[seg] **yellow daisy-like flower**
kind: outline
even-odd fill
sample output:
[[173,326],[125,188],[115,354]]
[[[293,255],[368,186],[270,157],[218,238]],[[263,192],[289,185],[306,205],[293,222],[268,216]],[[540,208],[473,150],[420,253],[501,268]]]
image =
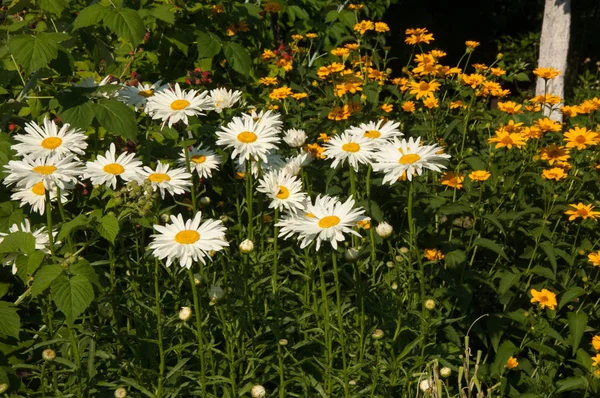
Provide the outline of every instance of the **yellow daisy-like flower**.
[[530,293],[531,293],[532,297],[530,301],[532,303],[538,303],[541,309],[547,307],[552,310],[554,310],[557,303],[556,298],[556,294],[546,289],[542,289],[540,292],[535,289],[531,289]]
[[506,363],[506,367],[509,369],[514,369],[518,367],[518,363],[517,359],[511,356],[507,361]]
[[478,87],[480,85],[485,81],[485,77],[481,74],[475,73],[476,74],[465,75],[461,75],[461,78],[464,84],[470,86],[474,89]]
[[[593,266],[597,266],[600,267],[600,251],[597,252],[588,254],[588,260]],[[600,350],[600,336],[598,339],[599,348],[596,348],[596,350]]]
[[304,149],[311,154],[312,158],[317,159],[325,159],[326,157],[323,153],[325,149],[325,148],[316,143],[312,144],[307,144],[305,148]]
[[487,180],[491,177],[491,173],[485,170],[475,170],[469,174],[469,178],[473,181],[475,181],[482,182]]
[[498,108],[499,110],[508,114],[513,114],[522,113],[520,110],[523,106],[512,101],[508,101],[506,102],[498,102]]
[[264,61],[267,60],[271,59],[276,58],[275,52],[269,49],[265,49],[261,55],[260,54],[260,59]]
[[413,113],[415,110],[415,103],[412,101],[405,101],[402,105],[402,110],[409,113]]
[[280,100],[284,99],[293,94],[292,90],[288,87],[286,86],[282,86],[284,87],[277,88],[271,91],[272,92],[268,95],[273,100]]
[[393,105],[391,104],[384,104],[380,107],[384,112],[388,113],[392,111],[393,109]]
[[343,46],[349,50],[354,51],[358,50],[360,46],[359,45],[358,43],[348,43]]
[[518,148],[521,148],[526,145],[526,141],[524,136],[519,133],[510,133],[506,131],[502,130],[496,130],[496,136],[488,139],[488,143],[496,143],[496,149],[504,147],[510,149],[514,146]]
[[564,169],[559,167],[554,167],[556,168],[547,169],[542,172],[542,178],[549,180],[553,180],[558,181],[567,177],[567,174]]
[[334,62],[327,66],[328,71],[331,73],[335,73],[343,71],[345,68],[344,64],[342,63]]
[[567,162],[570,157],[570,150],[565,148],[566,147],[555,145],[557,144],[553,144],[549,146],[541,149],[541,160],[546,160],[551,166],[556,162]]
[[303,92],[301,93],[295,93],[291,95],[292,97],[293,98],[297,100],[303,99],[308,97],[308,94]]
[[465,109],[467,108],[467,106],[463,101],[459,100],[455,101],[451,101],[449,105],[450,109],[456,109],[460,108]]
[[480,45],[480,43],[476,41],[474,41],[468,40],[470,41],[466,41],[465,44],[468,47],[466,48],[474,49]]
[[428,44],[435,39],[433,38],[433,34],[429,33],[426,28],[418,28],[414,29],[406,29],[406,35],[410,36],[405,39],[405,43],[412,45],[416,45],[420,43],[424,43]]
[[492,67],[491,69],[490,67],[490,73],[495,76],[499,76],[498,77],[506,74],[506,72],[504,69],[500,68],[496,68]]
[[363,8],[363,4],[351,4],[353,3],[349,4],[348,8],[351,10],[359,10]]
[[282,5],[277,2],[268,2],[264,4],[263,8],[264,12],[269,13],[276,13],[282,10]]
[[561,123],[548,118],[539,118],[541,119],[537,119],[534,123],[542,132],[556,132],[561,131],[562,127]]
[[294,34],[290,36],[292,37],[291,38],[295,41],[299,41],[303,39],[304,37],[302,35],[298,34]]
[[441,179],[441,184],[444,185],[454,188],[458,189],[462,189],[464,180],[464,177],[461,172],[457,173],[450,171],[442,174]]
[[318,34],[314,33],[306,33],[306,38],[310,39],[314,39],[318,37]]
[[542,68],[538,68],[534,69],[533,73],[540,78],[547,80],[556,78],[560,73],[559,69],[548,67],[540,67]]
[[349,105],[345,105],[342,107],[334,107],[328,114],[328,119],[338,121],[344,120],[348,119],[351,114]]
[[595,208],[590,204],[586,205],[581,202],[577,204],[569,204],[574,209],[565,211],[565,214],[570,216],[568,221],[572,221],[580,217],[584,219],[584,220],[590,218],[594,220],[600,216],[600,212],[592,210]]
[[367,31],[376,29],[375,28],[375,24],[371,21],[367,20],[362,20],[362,21],[358,23],[353,26],[353,30],[358,32],[362,35],[364,35]]
[[582,150],[589,146],[596,145],[600,140],[599,134],[588,130],[584,127],[582,128],[578,127],[574,127],[574,128],[564,133],[564,141],[567,141],[566,147],[571,148],[575,147],[579,150]]
[[427,97],[432,94],[440,88],[440,84],[434,80],[432,80],[428,82],[427,81],[413,82],[410,83],[411,91],[410,89],[410,94],[415,94],[417,100],[423,97]]
[[346,57],[349,55],[350,51],[348,48],[335,48],[330,51],[332,55],[342,57]]
[[593,358],[592,356],[592,366],[596,367],[600,362],[600,354],[596,354]]
[[259,83],[266,86],[273,85],[277,85],[278,81],[277,77],[263,77],[259,79]]
[[433,109],[438,107],[439,105],[438,99],[433,96],[434,95],[429,95],[428,97],[423,100],[423,102],[424,106],[430,109]]
[[387,23],[383,22],[376,22],[375,25],[375,31],[380,33],[389,32],[390,30],[390,29]]
[[438,261],[443,260],[445,256],[444,255],[440,250],[434,248],[432,249],[425,249],[424,252],[424,256],[427,260],[432,261]]
[[577,116],[578,112],[578,108],[574,106],[562,106],[560,109],[561,113],[562,111],[563,116],[570,117],[572,118],[573,117]]

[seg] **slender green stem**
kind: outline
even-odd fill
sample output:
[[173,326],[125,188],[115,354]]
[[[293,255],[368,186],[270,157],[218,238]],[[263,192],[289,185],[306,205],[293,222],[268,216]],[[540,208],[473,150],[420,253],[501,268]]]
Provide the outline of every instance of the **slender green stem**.
[[279,210],[275,208],[274,215],[274,222],[273,245],[274,254],[273,261],[273,270],[272,283],[274,298],[277,303],[279,302],[278,293],[278,233],[278,226],[277,226],[279,215]]
[[49,247],[51,254],[55,261],[56,261],[54,246],[53,228],[52,215],[52,209],[49,190],[45,190],[46,202],[45,210],[46,214],[47,224],[47,228],[49,243]]
[[251,160],[248,160],[247,163],[245,176],[246,186],[246,203],[248,219],[248,239],[252,240],[254,239],[253,228],[253,197],[252,186],[253,184],[252,177]]
[[191,181],[192,181],[191,194],[192,207],[194,215],[196,214],[197,210],[196,188],[196,182],[195,175],[191,172],[190,157],[189,152],[186,147],[184,149],[186,164],[186,171],[191,174],[192,174]]
[[[356,187],[356,177],[354,168],[350,164],[349,166],[349,175],[351,190],[351,195],[354,201],[358,201]],[[357,243],[357,237],[353,235],[351,239],[352,239],[352,247],[356,247]]]
[[323,309],[323,326],[325,341],[327,352],[327,367],[325,377],[325,384],[327,392],[327,396],[331,396],[332,387],[331,378],[333,362],[332,351],[332,343],[330,329],[330,322],[329,307],[323,267],[323,261],[320,253],[317,257],[317,262],[320,275],[321,292]]
[[165,357],[163,345],[163,336],[162,329],[160,297],[159,282],[159,270],[160,272],[159,262],[158,258],[155,258],[154,286],[155,294],[155,307],[157,319],[158,344],[159,348],[159,356],[160,360],[158,380],[158,385],[156,394],[157,398],[162,398],[162,388],[164,375],[165,363]]
[[200,371],[201,393],[203,398],[206,398],[206,366],[204,349],[204,338],[202,326],[202,314],[197,290],[193,273],[191,269],[188,269],[188,274],[192,291],[194,305],[196,326],[196,333],[198,344],[198,349],[197,353],[200,361]]
[[67,323],[68,332],[73,353],[75,359],[75,363],[77,367],[76,371],[77,383],[77,396],[81,398],[81,380],[80,376],[81,372],[81,359],[79,351],[78,342],[75,335],[71,324]]
[[336,290],[336,308],[338,321],[338,325],[340,338],[340,342],[342,353],[342,361],[344,374],[343,375],[345,397],[349,397],[349,384],[347,364],[345,336],[344,329],[342,309],[339,275],[337,263],[337,256],[335,251],[332,251],[331,257],[332,257],[333,266]]

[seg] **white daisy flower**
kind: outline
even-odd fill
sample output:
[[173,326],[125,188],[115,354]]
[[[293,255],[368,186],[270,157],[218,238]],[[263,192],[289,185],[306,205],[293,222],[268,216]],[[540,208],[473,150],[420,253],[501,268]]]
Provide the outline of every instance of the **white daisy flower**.
[[[261,174],[273,170],[277,170],[285,166],[286,164],[283,158],[278,154],[272,151],[266,155],[267,159],[267,162],[251,160],[251,172],[254,178],[256,178]],[[246,163],[237,163],[235,167],[236,167],[236,172],[245,174],[247,170],[246,169],[247,166]]]
[[208,97],[209,92],[205,91],[199,94],[196,90],[183,91],[177,83],[174,88],[158,92],[148,99],[147,108],[153,119],[163,119],[162,127],[168,122],[169,127],[182,120],[187,126],[188,122],[188,116],[204,115],[203,111],[212,109],[211,101]]
[[286,226],[283,220],[276,225],[283,227],[279,235],[279,237],[290,237],[290,228],[294,228],[301,241],[300,247],[303,248],[316,240],[316,250],[319,250],[322,241],[329,241],[334,249],[337,249],[337,242],[341,242],[345,240],[344,234],[353,234],[359,236],[361,235],[352,229],[356,222],[366,219],[361,215],[366,211],[361,208],[353,209],[355,202],[352,196],[343,203],[336,198],[325,196],[316,198],[314,205],[310,203],[305,210],[305,214],[298,217],[291,225]]
[[382,183],[393,184],[406,173],[406,178],[411,181],[414,174],[421,175],[424,168],[439,172],[447,167],[442,163],[451,156],[440,152],[444,149],[436,144],[432,145],[420,145],[420,138],[414,140],[411,136],[407,142],[406,138],[401,141],[395,139],[391,142],[380,147],[379,151],[375,153],[373,163],[373,171],[386,173]]
[[[22,224],[13,224],[9,229],[9,233],[1,233],[0,234],[0,244],[6,236],[10,233],[19,232],[24,232],[31,233],[35,240],[35,249],[50,255],[48,233],[45,227],[32,231],[30,221],[26,218]],[[16,262],[17,254],[9,254],[2,259],[4,266],[12,266],[12,273],[16,275],[17,271]],[[55,237],[58,231],[53,231],[53,237]]]
[[296,213],[303,210],[303,205],[306,195],[302,190],[302,183],[297,177],[288,174],[281,170],[276,171],[275,170],[267,172],[259,181],[259,185],[257,191],[264,193],[272,200],[268,208],[275,208],[279,210],[285,210],[291,213]]
[[151,85],[147,83],[140,83],[136,86],[128,86],[119,92],[119,100],[126,103],[127,105],[134,106],[136,109],[143,108],[145,113],[148,113],[148,99],[155,95],[156,93],[161,92],[169,88],[169,84],[161,85],[162,80],[160,80]]
[[[43,215],[45,212],[46,197],[45,196],[46,190],[43,181],[40,181],[28,188],[20,188],[15,190],[10,199],[20,201],[20,207],[22,207],[26,204],[29,204],[32,208],[31,210]],[[54,183],[50,183],[51,187],[48,191],[51,202],[57,201],[57,191]],[[61,190],[61,203],[67,202],[67,198],[66,196],[67,190]]]
[[210,95],[213,108],[217,113],[221,113],[225,109],[233,107],[241,98],[242,92],[237,90],[228,90],[224,88],[218,88],[210,91]]
[[109,150],[105,152],[105,156],[99,155],[96,160],[87,162],[83,177],[91,180],[93,185],[100,185],[105,184],[107,188],[110,186],[114,190],[117,184],[117,175],[124,181],[127,182],[134,180],[140,180],[140,176],[142,162],[135,158],[135,153],[122,152],[117,158],[115,144],[111,142]]
[[140,173],[141,178],[150,180],[154,191],[160,189],[161,198],[164,198],[165,190],[169,192],[172,196],[185,193],[191,185],[191,179],[192,175],[183,168],[178,168],[169,170],[169,164],[164,164],[159,162],[156,167],[156,171],[147,166],[146,165]]
[[[107,85],[112,85],[121,86],[118,81],[111,81],[111,76],[107,74],[98,84],[93,77],[88,77],[80,80],[78,83],[74,84],[74,87],[90,88],[94,88],[101,87]],[[91,95],[93,97],[111,98],[115,98],[119,95],[119,91],[115,86],[115,91],[109,92],[96,92]]]
[[283,171],[290,175],[299,175],[301,168],[307,166],[312,161],[312,157],[310,153],[302,151],[299,155],[292,157],[286,159],[285,164],[279,167]]
[[83,155],[88,145],[82,130],[75,128],[71,128],[69,124],[64,124],[59,130],[55,122],[51,120],[46,116],[43,121],[43,127],[32,121],[26,124],[24,129],[27,134],[14,135],[14,139],[21,143],[11,146],[20,156],[25,156],[29,155],[34,158],[43,158],[55,156],[63,157],[71,153]]
[[376,148],[376,144],[373,140],[362,135],[353,135],[346,131],[341,134],[336,136],[332,136],[329,141],[325,144],[325,148],[324,155],[328,158],[334,159],[331,168],[336,168],[338,164],[344,164],[346,159],[354,169],[357,169],[359,164],[369,164]]
[[279,135],[280,129],[270,116],[266,114],[262,117],[255,120],[252,115],[242,114],[242,117],[234,117],[232,121],[225,127],[222,126],[220,130],[216,132],[218,138],[217,145],[222,145],[228,148],[234,147],[232,155],[233,159],[239,156],[238,162],[243,164],[246,160],[253,159],[260,159],[266,163],[269,151],[277,148],[275,144],[280,141]]
[[280,130],[283,126],[283,122],[279,113],[274,112],[271,110],[266,111],[261,111],[257,113],[255,109],[252,109],[250,113],[251,117],[258,123],[265,125],[267,125]]
[[9,173],[4,180],[4,185],[9,186],[15,183],[20,188],[29,188],[41,181],[46,189],[52,189],[55,184],[62,189],[66,189],[72,185],[77,184],[77,179],[81,174],[81,162],[73,155],[69,155],[63,158],[54,157],[33,159],[31,156],[25,156],[23,160],[11,161],[5,167]]
[[307,135],[305,131],[300,129],[288,129],[284,134],[283,141],[291,147],[296,148],[302,147],[307,139]]
[[229,245],[225,238],[225,234],[226,228],[222,226],[221,221],[219,220],[208,219],[201,224],[201,212],[197,212],[194,218],[184,222],[182,215],[180,214],[176,217],[172,215],[170,218],[172,223],[164,226],[158,225],[154,225],[154,229],[159,233],[151,236],[153,240],[148,247],[153,251],[153,255],[160,259],[167,259],[166,266],[168,267],[172,264],[174,260],[179,260],[181,267],[191,268],[193,262],[200,262],[205,265],[205,257],[210,257],[209,252],[221,250]]
[[[200,178],[211,178],[213,170],[218,170],[220,165],[222,162],[222,158],[212,150],[205,149],[201,149],[201,144],[197,147],[191,147],[189,150],[190,170],[195,170],[198,174]],[[180,165],[186,166],[186,155],[185,153],[186,149],[184,149],[178,161]]]
[[399,129],[400,123],[389,120],[387,121],[382,119],[378,121],[366,123],[361,123],[358,127],[354,126],[345,131],[347,131],[354,135],[360,135],[377,141],[383,144],[386,140],[390,140],[394,138],[403,136]]

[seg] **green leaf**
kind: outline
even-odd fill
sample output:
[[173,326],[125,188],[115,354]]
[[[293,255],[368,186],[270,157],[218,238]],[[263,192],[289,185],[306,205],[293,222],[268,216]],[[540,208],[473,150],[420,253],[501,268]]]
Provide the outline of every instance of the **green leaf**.
[[476,238],[473,245],[483,247],[493,251],[502,257],[506,260],[509,261],[508,257],[501,246],[495,242],[489,239],[483,238]]
[[60,15],[65,8],[69,6],[70,0],[37,0],[39,7],[44,10],[55,14]]
[[576,377],[571,377],[560,380],[555,383],[558,388],[555,393],[561,393],[567,391],[577,390],[582,389],[586,389],[588,386],[588,382],[586,378],[582,376]]
[[508,359],[516,353],[518,349],[513,342],[509,340],[505,340],[499,347],[497,351],[496,357],[493,363],[491,368],[493,373],[501,373]]
[[137,121],[135,113],[130,107],[116,100],[101,100],[94,108],[94,113],[100,124],[108,131],[122,136],[127,139],[135,140],[137,136]]
[[136,11],[128,8],[122,8],[120,9],[112,9],[107,12],[103,19],[104,23],[110,30],[121,38],[123,38],[129,41],[136,47],[142,40],[145,34],[145,27],[141,18]]
[[211,58],[215,56],[221,52],[222,46],[221,42],[218,37],[210,33],[197,32],[197,36],[198,58],[200,59],[207,58]]
[[519,282],[520,278],[520,274],[515,274],[509,271],[504,271],[501,276],[498,291],[498,293],[502,294],[506,293],[509,289],[517,283]]
[[555,275],[557,268],[557,263],[553,245],[550,241],[545,241],[540,244],[540,246],[546,255],[552,266]]
[[505,235],[505,231],[502,225],[496,217],[492,214],[487,214],[483,216],[483,220],[484,219],[492,224],[504,235]]
[[73,29],[78,29],[84,27],[97,25],[102,20],[109,10],[99,4],[94,4],[81,10],[78,15],[74,22]]
[[445,261],[448,267],[452,268],[456,267],[467,260],[466,253],[462,250],[454,250],[447,253],[446,253],[445,257]]
[[466,213],[470,213],[471,211],[471,207],[465,204],[461,203],[449,203],[449,204],[441,206],[438,211],[440,215],[449,215]]
[[99,284],[98,276],[93,266],[91,266],[89,262],[85,260],[83,260],[69,266],[69,271],[75,275],[80,275],[86,277],[91,283],[95,284]]
[[6,336],[13,337],[17,339],[19,338],[20,324],[20,318],[18,314],[16,309],[13,304],[8,302],[0,301],[0,336]]
[[94,292],[91,284],[86,277],[80,275],[76,275],[69,279],[65,278],[58,278],[52,284],[51,288],[53,300],[60,311],[64,313],[68,322],[73,323],[77,317],[86,310],[94,298]]
[[151,10],[150,14],[154,17],[170,24],[175,24],[175,13],[171,11],[174,7],[173,5],[169,4],[163,4]]
[[55,279],[63,272],[64,268],[60,265],[54,264],[46,265],[39,269],[35,275],[33,281],[31,294],[33,298],[48,288]]
[[558,308],[560,309],[565,305],[570,302],[574,300],[580,296],[586,293],[584,289],[578,286],[574,286],[561,295],[561,298],[559,302]]
[[72,125],[83,129],[87,129],[92,123],[94,116],[94,112],[91,101],[84,99],[84,97],[77,97],[84,100],[77,105],[66,109],[61,112],[60,116],[63,121]]
[[588,318],[586,314],[582,312],[576,313],[571,311],[568,315],[568,322],[569,328],[571,335],[570,341],[572,346],[572,354],[575,355],[580,343],[588,321]]
[[42,33],[35,36],[27,35],[27,34],[15,36],[9,41],[8,45],[11,52],[14,56],[17,62],[24,67],[28,74],[48,65],[54,59],[58,56],[59,42],[69,39],[69,35],[58,33]]
[[108,240],[112,243],[114,243],[114,240],[118,234],[119,230],[119,225],[118,221],[116,217],[112,215],[106,215],[100,220],[100,224],[98,227],[98,231],[102,237]]
[[18,231],[9,234],[4,238],[0,244],[0,253],[13,253],[22,252],[28,254],[32,254],[35,250],[35,239],[33,234],[26,232]]
[[537,275],[542,276],[547,279],[552,280],[556,279],[555,278],[553,272],[549,268],[541,266],[542,265],[537,265],[530,271],[533,273]]
[[28,256],[27,257],[27,265],[26,270],[28,275],[33,275],[35,272],[39,267],[47,254],[40,250],[36,250]]
[[70,234],[72,230],[89,224],[89,220],[87,216],[81,214],[67,222],[62,224],[61,229],[56,239],[61,240],[65,238]]
[[245,48],[240,45],[236,43],[224,43],[223,48],[224,53],[227,60],[231,65],[234,70],[241,74],[245,76],[249,76],[251,69],[251,60],[249,52]]

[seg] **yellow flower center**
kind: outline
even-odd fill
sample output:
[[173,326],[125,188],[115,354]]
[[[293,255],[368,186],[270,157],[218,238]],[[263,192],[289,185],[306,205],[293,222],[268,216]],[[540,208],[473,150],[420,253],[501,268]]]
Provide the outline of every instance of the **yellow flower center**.
[[347,152],[351,152],[354,153],[359,151],[360,149],[360,145],[356,143],[352,142],[348,143],[347,143],[342,146],[342,149]]
[[201,164],[205,162],[206,160],[206,156],[202,155],[193,155],[190,160],[197,164]]
[[200,239],[200,235],[197,231],[193,230],[185,230],[178,232],[175,237],[175,241],[178,243],[183,244],[190,244],[194,243]]
[[428,91],[429,89],[430,88],[428,83],[426,82],[421,82],[419,86],[419,90],[422,91]]
[[238,133],[237,139],[241,142],[247,144],[255,142],[258,138],[256,134],[252,132],[246,131],[244,131],[239,134]]
[[340,218],[336,216],[327,216],[321,219],[320,219],[318,224],[320,228],[329,228],[339,224],[340,220]]
[[380,138],[381,134],[379,131],[375,130],[368,130],[364,132],[364,137],[372,139]]
[[545,303],[549,301],[549,299],[546,295],[543,295],[539,296],[539,302],[541,303]]
[[153,173],[148,176],[148,179],[153,182],[157,183],[161,183],[167,181],[167,182],[171,180],[170,176],[168,174],[162,173]]
[[511,137],[509,136],[504,136],[500,141],[502,144],[507,145],[512,145],[514,143]]
[[57,137],[48,137],[41,142],[41,145],[43,148],[53,150],[59,147],[62,143],[63,142],[61,138]]
[[575,139],[576,142],[580,144],[582,144],[586,143],[587,140],[585,136],[581,135],[578,135]]
[[282,186],[279,186],[279,190],[276,196],[279,199],[287,199],[290,195],[289,191],[286,187]]
[[37,173],[45,175],[49,175],[53,173],[57,168],[55,166],[51,165],[47,166],[37,166],[33,168],[33,171],[37,172]]
[[404,164],[404,165],[408,164],[412,164],[420,160],[421,159],[420,155],[416,154],[405,154],[407,155],[403,155],[399,160],[399,164]]
[[[150,97],[154,95],[154,90],[150,89],[146,90],[141,90],[138,92],[138,96],[139,95],[146,98]],[[177,100],[170,106],[174,109],[173,107],[177,101],[181,101],[182,100]],[[190,104],[188,102],[188,104],[186,106]],[[186,102],[188,101],[183,101]]]
[[45,195],[45,189],[43,183],[44,182],[38,182],[31,188],[31,192],[35,194],[36,195],[42,196]]
[[186,100],[179,99],[174,101],[173,101],[170,106],[172,110],[177,111],[179,111],[187,108],[190,104],[190,102]]
[[583,217],[587,217],[588,215],[588,210],[585,208],[581,208],[577,210],[576,214],[579,216]]
[[104,165],[103,171],[110,174],[117,175],[121,174],[125,171],[122,165],[117,163],[112,163],[105,166]]

